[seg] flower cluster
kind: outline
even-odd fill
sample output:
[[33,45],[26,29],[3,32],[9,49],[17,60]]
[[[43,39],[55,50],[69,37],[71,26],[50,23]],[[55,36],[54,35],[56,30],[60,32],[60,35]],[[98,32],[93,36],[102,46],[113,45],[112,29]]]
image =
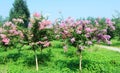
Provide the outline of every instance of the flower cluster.
[[93,42],[98,41],[98,42],[102,41],[108,43],[106,44],[111,44],[110,40],[108,39],[112,38],[108,35],[107,34],[107,28],[109,28],[109,27],[113,30],[115,30],[115,27],[113,26],[114,22],[113,22],[109,19],[107,18],[101,25],[101,20],[100,18],[94,21],[95,24],[90,23],[93,21],[87,20],[74,20],[74,19],[70,17],[65,20],[63,20],[59,23],[59,27],[58,27],[60,35],[61,35],[63,39],[67,39],[69,41],[67,42],[78,48],[80,51],[84,49],[85,46],[88,46],[93,44]]
[[13,18],[12,21],[18,23],[24,23],[24,21],[22,19],[18,18],[17,19]]
[[4,45],[8,45],[10,41],[10,39],[4,34],[0,34],[0,39],[1,37],[2,42]]
[[47,26],[51,24],[51,22],[47,20],[42,20],[42,22],[39,22],[39,30],[41,30],[45,28]]
[[[28,26],[30,29],[30,36],[32,34],[31,38],[29,40],[33,43],[35,43],[31,46],[38,45],[42,48],[50,46],[50,43],[46,35],[48,34],[45,33],[45,29],[47,29],[47,28],[51,23],[52,22],[46,19],[45,18],[42,14],[36,13],[34,13],[33,16],[34,17],[30,19],[30,22]],[[28,35],[28,37],[29,37],[29,36]]]
[[[19,41],[21,37],[23,40],[24,37],[23,32],[17,28],[17,26],[13,23],[9,21],[7,21],[7,23],[6,21],[0,29],[0,39],[4,46],[5,45],[9,45],[9,44],[11,41],[14,42],[13,39],[13,37],[19,38],[18,37],[20,38],[18,39]],[[17,41],[16,39],[15,41]]]

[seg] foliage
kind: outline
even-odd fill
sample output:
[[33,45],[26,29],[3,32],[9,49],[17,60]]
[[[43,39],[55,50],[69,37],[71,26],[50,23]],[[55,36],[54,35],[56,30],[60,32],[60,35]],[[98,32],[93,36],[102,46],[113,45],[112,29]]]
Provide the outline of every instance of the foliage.
[[[61,43],[63,43],[64,42],[56,41],[52,41],[54,42],[50,42],[54,45],[47,49],[43,50],[42,57],[41,54],[38,52],[37,52],[39,60],[39,71],[37,72],[35,71],[33,66],[35,65],[34,60],[33,55],[34,57],[34,52],[32,50],[24,49],[24,48],[28,48],[28,46],[25,46],[23,49],[19,57],[17,49],[13,48],[10,48],[13,50],[8,50],[8,52],[3,51],[0,51],[0,72],[13,73],[47,73],[79,73],[78,66],[79,66],[79,62],[78,55],[75,54],[77,53],[72,53],[76,51],[75,47],[69,46],[68,52],[64,53],[63,49],[62,48]],[[120,58],[119,58],[120,56],[118,52],[115,52],[111,51],[101,48],[98,47],[100,46],[93,46],[88,49],[86,49],[82,52],[83,56],[82,66],[83,72],[84,73],[119,73],[120,71],[120,61],[119,63]],[[2,50],[2,48],[0,48],[0,50]]]
[[48,36],[50,36],[46,34],[48,34],[47,31],[48,31],[46,27],[50,25],[52,23],[48,20],[42,15],[38,13],[36,13],[32,16],[34,17],[30,19],[31,21],[29,25],[29,31],[28,29],[29,35],[28,33],[29,43],[32,45],[39,45],[42,50],[44,47],[48,47],[50,44],[51,43],[47,41],[49,41]]
[[24,23],[24,27],[27,27],[29,22],[30,13],[25,0],[15,0],[13,6],[13,7],[10,12],[9,15],[10,22],[13,18],[19,18],[23,19]]
[[[22,19],[18,18],[13,18],[11,23],[11,21],[7,22],[9,21],[5,22],[5,23],[0,29],[0,44],[2,44],[2,46],[5,46],[5,50],[7,50],[6,48],[9,46],[14,46],[18,47],[19,48],[18,50],[20,55],[20,50],[22,49],[20,49],[22,45],[29,44],[30,47],[31,45],[31,49],[34,51],[35,55],[36,64],[36,68],[38,71],[38,65],[37,54],[36,52],[38,48],[42,51],[43,48],[50,46],[49,38],[46,36],[49,36],[47,31],[46,32],[46,27],[50,24],[52,23],[40,14],[38,13],[36,13],[32,16],[34,17],[30,19],[31,21],[29,25],[29,28],[27,29],[22,29],[24,28],[19,26],[21,26],[25,23],[24,22]],[[18,44],[23,44],[19,46],[16,46]]]
[[113,15],[113,20],[115,23],[115,27],[116,29],[114,33],[116,37],[119,37],[118,39],[120,40],[120,31],[119,33],[120,29],[120,12],[116,11],[116,14],[118,15],[114,16]]
[[[11,46],[15,46],[16,44],[17,43],[21,41],[19,40],[22,40],[24,36],[22,32],[17,26],[18,25],[8,21],[6,22],[1,26],[3,27],[0,27],[0,41],[1,39],[0,43],[2,47],[3,45],[5,48],[5,50],[7,50],[6,47]],[[22,19],[18,19],[21,21],[15,21],[19,24],[23,24],[23,23]]]
[[4,23],[5,22],[9,20],[8,17],[4,18],[1,16],[0,17],[0,28]]
[[103,41],[109,44],[110,44],[110,40],[109,42],[110,37],[111,36],[107,35],[107,30],[108,28],[112,30],[116,30],[115,29],[113,25],[114,23],[109,19],[108,18],[103,21],[102,19],[98,19],[94,21],[94,24],[92,24],[90,20],[76,20],[76,21],[70,17],[65,20],[61,21],[61,23],[59,23],[59,25],[57,29],[55,30],[58,35],[60,35],[62,38],[63,39],[67,41],[66,45],[68,43],[69,43],[73,45],[73,46],[78,48],[79,51],[83,50],[83,47],[88,46],[92,44],[97,41],[98,42]]
[[98,42],[102,41],[107,43],[110,44],[111,44],[110,39],[111,38],[108,34],[107,36],[107,30],[108,28],[112,30],[115,30],[115,27],[112,25],[114,24],[111,20],[107,18],[103,21],[100,19],[98,18],[94,23],[96,24],[92,24],[90,20],[74,20],[73,18],[69,17],[65,20],[63,20],[59,23],[57,24],[59,24],[57,29],[55,31],[57,30],[58,35],[60,35],[64,41],[66,41],[64,45],[64,48],[63,46],[65,53],[67,50],[67,44],[69,43],[73,46],[77,48],[77,52],[80,53],[80,59],[79,63],[80,61],[79,65],[80,63],[79,68],[81,73],[82,69],[81,64],[82,58],[82,50],[84,50],[84,48],[93,44],[97,42]]

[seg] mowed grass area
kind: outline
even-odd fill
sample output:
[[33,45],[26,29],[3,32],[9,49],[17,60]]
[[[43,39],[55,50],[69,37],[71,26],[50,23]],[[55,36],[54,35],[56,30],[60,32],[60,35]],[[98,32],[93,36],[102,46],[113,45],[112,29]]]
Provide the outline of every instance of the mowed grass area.
[[[76,48],[69,46],[68,51],[69,52],[64,53],[61,43],[63,42],[57,41],[52,41],[52,46],[43,50],[42,55],[38,49],[37,55],[38,53],[39,66],[39,70],[40,71],[36,72],[35,68],[35,64],[34,53],[33,51],[29,49],[29,46],[23,46],[21,53],[19,53],[17,49],[13,49],[6,51],[8,52],[2,51],[0,51],[0,73],[75,73],[79,73],[79,55],[76,54]],[[94,47],[89,47],[88,49],[84,50],[82,54],[83,54],[82,67],[82,73],[120,73],[120,53],[104,49],[97,46],[92,46]],[[2,49],[1,47],[0,49]]]
[[112,42],[111,46],[115,47],[120,48],[120,40],[116,39],[112,39],[111,42]]

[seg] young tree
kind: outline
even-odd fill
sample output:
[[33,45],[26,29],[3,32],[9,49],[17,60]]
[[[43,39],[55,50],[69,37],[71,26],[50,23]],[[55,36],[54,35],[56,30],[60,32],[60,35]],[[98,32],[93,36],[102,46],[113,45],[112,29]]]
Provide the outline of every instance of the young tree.
[[[47,33],[45,33],[49,30],[46,30],[47,28],[51,23],[51,21],[50,21],[41,14],[37,13],[34,13],[33,17],[31,19],[30,17],[30,22],[28,26],[28,29],[24,29],[19,25],[23,25],[24,21],[22,19],[18,18],[13,18],[12,21],[9,21],[5,22],[3,26],[1,27],[0,28],[0,44],[1,46],[6,47],[11,46],[12,43],[12,46],[17,45],[15,43],[23,45],[26,44],[28,44],[34,52],[35,56],[36,68],[37,72],[39,68],[38,69],[39,65],[38,67],[39,62],[38,64],[37,50],[40,49],[42,53],[42,49],[43,49],[50,46],[49,37]],[[5,52],[6,51],[8,50],[5,48]],[[27,37],[27,41],[25,40]],[[20,50],[19,48],[19,50],[18,53]]]
[[14,18],[22,18],[24,22],[24,27],[27,27],[28,25],[30,14],[30,13],[25,0],[15,0],[13,5],[13,9],[12,7],[9,14],[10,18],[8,19],[11,20]]
[[59,29],[57,33],[59,33],[63,40],[66,41],[63,48],[64,48],[64,51],[67,51],[67,45],[68,43],[77,48],[77,52],[79,53],[79,59],[80,57],[79,64],[79,69],[81,73],[82,69],[82,52],[83,50],[91,45],[102,41],[108,44],[111,44],[110,40],[108,39],[112,38],[108,35],[107,34],[107,28],[110,28],[111,30],[115,30],[115,27],[113,25],[114,23],[109,19],[108,18],[103,21],[105,22],[100,22],[102,21],[101,19],[97,19],[94,23],[95,23],[95,25],[91,24],[91,21],[89,20],[77,20],[77,21],[70,17],[68,19],[61,21],[60,25],[58,29]]

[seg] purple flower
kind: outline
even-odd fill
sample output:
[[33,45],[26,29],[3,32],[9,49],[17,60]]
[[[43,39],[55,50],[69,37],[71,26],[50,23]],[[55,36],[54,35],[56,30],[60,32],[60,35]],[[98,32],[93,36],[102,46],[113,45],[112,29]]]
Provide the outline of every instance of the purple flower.
[[105,33],[107,32],[107,29],[103,29],[102,32]]
[[87,44],[90,45],[93,43],[91,41],[87,41]]
[[90,33],[88,33],[84,35],[87,37],[87,38],[91,36]]
[[110,29],[115,30],[115,27],[113,26],[110,27],[112,28]]
[[85,31],[88,33],[92,32],[90,31],[92,30],[88,27],[89,28],[85,28]]
[[76,30],[77,35],[78,34],[81,34],[83,32],[79,30]]
[[112,37],[108,35],[103,35],[103,39],[108,40]]
[[75,42],[75,38],[72,38],[71,41],[71,43],[74,43]]
[[97,20],[94,21],[97,26],[99,24]]

